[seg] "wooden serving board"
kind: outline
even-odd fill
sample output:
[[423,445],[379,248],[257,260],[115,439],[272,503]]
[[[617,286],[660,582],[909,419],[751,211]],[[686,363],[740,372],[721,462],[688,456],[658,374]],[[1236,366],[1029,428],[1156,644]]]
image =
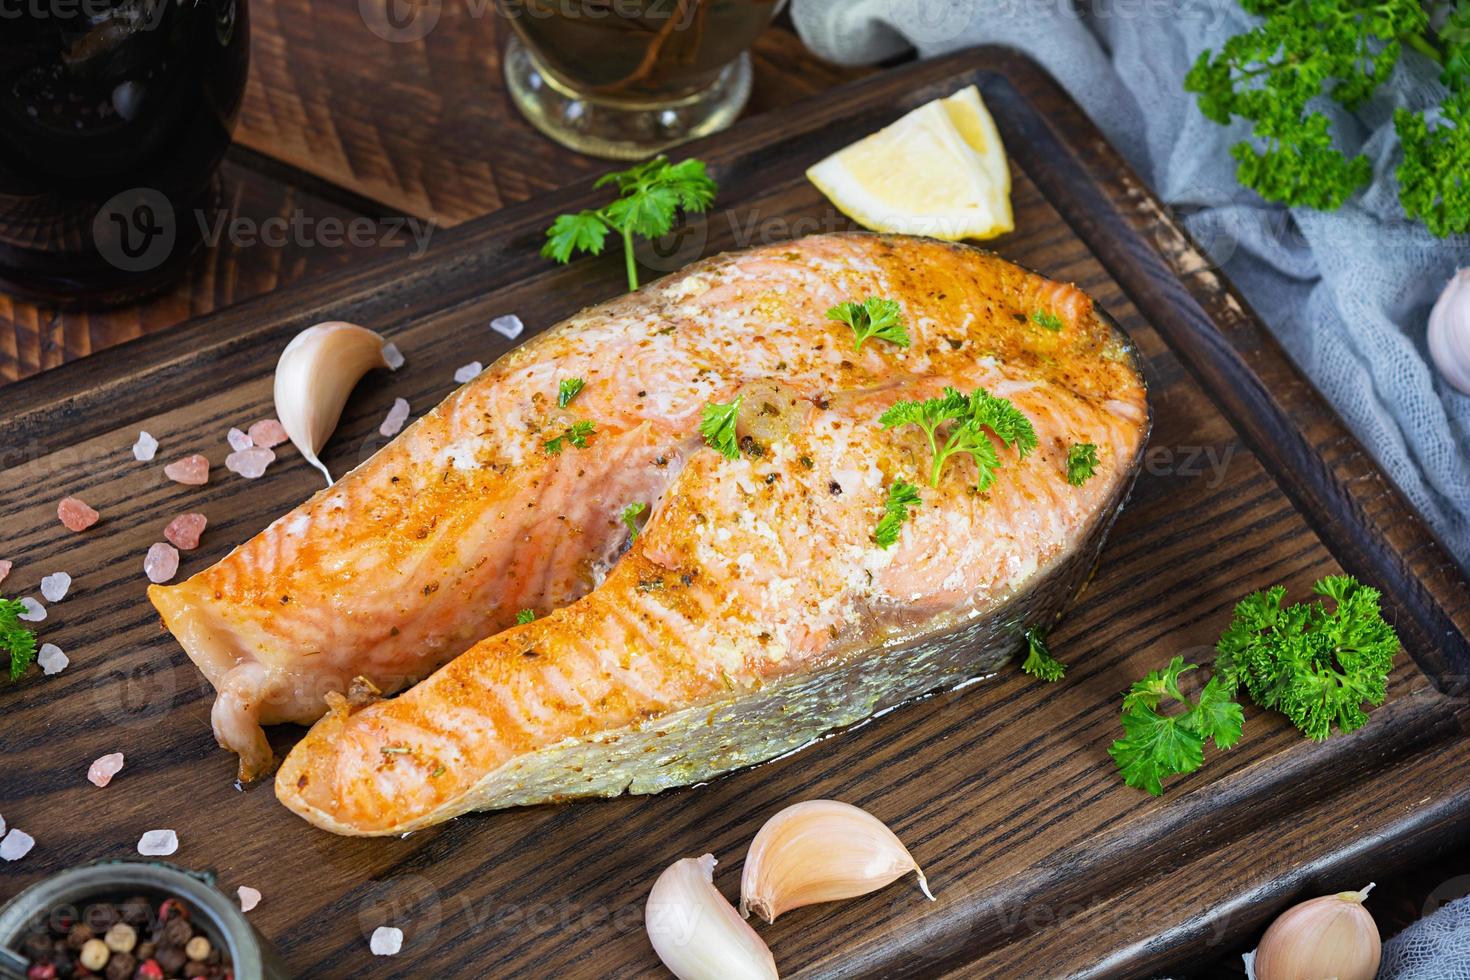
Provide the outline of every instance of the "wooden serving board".
[[[215,746],[208,724],[212,693],[144,601],[143,554],[174,514],[200,510],[211,520],[202,549],[186,554],[181,576],[202,569],[318,488],[318,476],[289,448],[264,479],[250,483],[222,470],[227,428],[271,415],[271,368],[285,341],[309,323],[341,317],[385,331],[409,356],[404,370],[360,385],[326,457],[339,473],[381,445],[375,429],[396,396],[421,414],[449,392],[459,364],[499,357],[511,344],[486,327],[492,316],[516,311],[534,332],[623,289],[620,255],[554,266],[536,255],[550,217],[601,199],[585,182],[441,234],[423,259],[352,267],[1,389],[0,555],[17,563],[5,592],[33,595],[42,574],[65,569],[76,581],[43,628],[72,658],[65,673],[0,686],[0,815],[38,840],[29,857],[0,868],[0,899],[72,863],[131,855],[143,830],[176,828],[179,862],[265,894],[251,918],[302,976],[621,976],[659,972],[642,927],[642,902],[655,876],[675,858],[714,852],[719,887],[734,897],[745,847],[764,819],[790,801],[831,796],[864,806],[889,822],[923,863],[940,901],[927,903],[909,881],[853,902],[796,910],[762,931],[785,975],[1143,975],[1217,958],[1295,897],[1355,886],[1470,837],[1470,749],[1462,687],[1470,671],[1470,591],[1454,564],[1207,259],[1058,87],[1029,62],[1003,49],[980,49],[885,74],[744,124],[688,149],[712,163],[723,209],[696,223],[664,268],[719,250],[848,225],[802,177],[806,166],[926,101],[978,82],[1013,158],[1017,232],[992,243],[1003,256],[1084,287],[1131,332],[1146,360],[1156,423],[1144,471],[1088,589],[1051,637],[1069,675],[1049,686],[1008,668],[992,681],[928,698],[782,760],[698,787],[642,797],[474,815],[404,839],[339,839],[305,824],[275,802],[270,786],[234,787],[234,757]],[[1361,731],[1313,745],[1278,717],[1248,710],[1245,739],[1154,799],[1122,784],[1105,749],[1119,733],[1120,691],[1176,654],[1204,659],[1242,594],[1280,582],[1301,599],[1318,577],[1344,569],[1381,588],[1407,651],[1391,678],[1390,699]],[[216,463],[211,484],[191,490],[164,480],[161,464],[195,451]],[[78,537],[56,522],[56,501],[71,493],[97,506],[104,522]],[[366,938],[381,923],[403,927],[406,945],[396,960],[372,958]],[[91,759],[123,750],[128,765],[106,790],[84,780]],[[154,464],[135,464],[128,449],[142,428],[163,443]],[[280,750],[300,732],[274,732]]]

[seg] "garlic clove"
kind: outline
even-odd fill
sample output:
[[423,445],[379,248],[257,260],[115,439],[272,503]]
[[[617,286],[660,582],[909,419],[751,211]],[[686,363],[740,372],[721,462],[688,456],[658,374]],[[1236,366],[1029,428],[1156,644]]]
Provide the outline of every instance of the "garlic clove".
[[293,443],[305,458],[325,475],[330,486],[333,478],[317,455],[336,427],[351,390],[369,369],[390,367],[384,353],[385,341],[375,332],[351,323],[334,321],[317,324],[299,333],[286,347],[277,363],[274,384],[274,398],[277,417]]
[[1282,913],[1266,931],[1256,951],[1254,969],[1257,980],[1298,980],[1332,977],[1342,980],[1373,980],[1377,972],[1381,954],[1381,941],[1375,921],[1362,904],[1374,885],[1370,884],[1358,892],[1344,892],[1303,902]]
[[770,949],[713,885],[713,871],[717,861],[710,853],[697,858],[688,858],[675,862],[660,875],[650,892],[645,908],[645,926],[654,950],[666,967],[681,980],[777,980],[778,972]]
[[1461,392],[1470,394],[1470,268],[1459,270],[1446,286],[1432,309],[1428,323],[1427,342],[1431,358],[1445,380]]
[[910,872],[916,873],[920,887],[930,900],[934,900],[923,873],[905,846],[883,822],[859,807],[833,800],[814,800],[791,805],[769,819],[754,838],[743,868],[740,912],[747,917],[752,910],[771,923],[781,912],[811,904],[856,897],[878,890]]

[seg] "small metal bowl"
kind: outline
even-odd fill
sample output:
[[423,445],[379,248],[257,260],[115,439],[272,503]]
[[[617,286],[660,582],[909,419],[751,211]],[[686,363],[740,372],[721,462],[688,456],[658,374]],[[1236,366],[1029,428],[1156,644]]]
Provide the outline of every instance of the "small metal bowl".
[[177,897],[188,905],[196,923],[229,956],[235,980],[287,980],[290,976],[270,945],[259,935],[234,903],[215,887],[213,874],[195,872],[160,861],[106,860],[68,869],[28,888],[0,908],[0,949],[18,950],[31,930],[46,928],[46,918],[58,907],[70,906],[80,910],[89,903],[140,894],[159,899]]

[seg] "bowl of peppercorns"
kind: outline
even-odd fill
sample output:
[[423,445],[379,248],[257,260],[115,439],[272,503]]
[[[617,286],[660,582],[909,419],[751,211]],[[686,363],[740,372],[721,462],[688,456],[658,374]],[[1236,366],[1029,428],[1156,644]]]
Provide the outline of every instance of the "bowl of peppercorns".
[[214,887],[212,877],[158,861],[104,861],[70,869],[27,889],[0,910],[0,943],[25,963],[25,980],[70,980],[77,977],[113,980],[284,980],[289,975],[234,903]]

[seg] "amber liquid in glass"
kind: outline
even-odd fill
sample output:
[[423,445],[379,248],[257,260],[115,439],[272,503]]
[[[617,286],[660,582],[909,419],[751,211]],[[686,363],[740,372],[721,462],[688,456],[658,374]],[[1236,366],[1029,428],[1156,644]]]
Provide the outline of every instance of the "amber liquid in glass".
[[618,101],[663,103],[700,92],[712,84],[723,68],[749,47],[774,16],[780,0],[506,0],[503,10],[546,68],[558,81],[590,97]]

